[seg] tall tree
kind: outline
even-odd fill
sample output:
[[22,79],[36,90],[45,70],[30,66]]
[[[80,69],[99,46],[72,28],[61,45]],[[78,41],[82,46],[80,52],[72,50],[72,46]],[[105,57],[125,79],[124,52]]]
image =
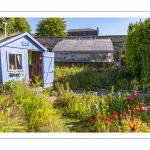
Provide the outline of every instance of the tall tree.
[[42,20],[38,22],[36,31],[36,35],[41,36],[53,36],[57,37],[60,36],[65,37],[63,36],[68,36],[68,34],[69,33],[65,32],[66,28],[66,20],[65,22],[64,18],[43,18]]
[[[30,33],[31,31],[30,26],[26,19],[24,18],[5,18],[6,22],[7,22],[6,29],[6,33],[9,34],[17,33],[22,32],[28,32]],[[0,35],[4,35],[4,27],[3,20],[1,17],[0,22]]]

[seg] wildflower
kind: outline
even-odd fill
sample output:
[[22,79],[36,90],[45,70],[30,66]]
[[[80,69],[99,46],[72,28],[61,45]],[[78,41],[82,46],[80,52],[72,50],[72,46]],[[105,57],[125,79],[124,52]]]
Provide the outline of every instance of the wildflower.
[[126,119],[130,119],[130,116],[128,115],[126,115]]
[[128,98],[126,99],[128,102],[132,102],[132,98]]
[[128,114],[131,114],[132,111],[130,110],[128,110]]
[[68,99],[68,102],[70,102],[70,99]]
[[115,114],[111,114],[111,117],[109,118],[114,119],[115,118]]
[[11,107],[11,104],[8,104],[8,107]]
[[145,105],[143,102],[139,102],[139,106],[140,104],[143,108]]
[[107,121],[110,123],[112,123],[113,120],[111,118]]
[[136,130],[135,126],[132,126],[131,128],[132,132],[136,132]]
[[89,118],[90,123],[93,119],[91,118]]
[[84,99],[84,96],[82,96],[81,99]]
[[136,106],[135,110],[138,112],[140,112],[141,111],[140,107]]
[[142,110],[147,111],[148,109],[148,107],[142,107]]
[[113,110],[113,114],[116,115],[118,113],[114,111]]
[[93,119],[95,120],[93,121],[98,122],[98,119],[96,118]]
[[97,92],[93,92],[93,95],[97,95]]
[[103,120],[106,118],[104,116],[100,114],[99,117]]
[[133,99],[136,99],[137,98],[137,94],[135,93],[132,94]]
[[128,115],[125,113],[123,113],[123,116],[126,117]]
[[99,132],[97,128],[95,131],[95,132]]
[[72,99],[76,98],[74,97],[76,96],[72,96]]

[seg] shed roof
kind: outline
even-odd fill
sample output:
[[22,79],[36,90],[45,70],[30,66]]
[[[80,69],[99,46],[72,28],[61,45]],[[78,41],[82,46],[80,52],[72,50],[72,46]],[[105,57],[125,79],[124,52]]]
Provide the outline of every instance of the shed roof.
[[52,50],[53,52],[60,51],[113,51],[113,45],[111,39],[79,39],[73,40],[71,39],[67,40],[69,39],[65,39],[62,41],[58,42]]
[[1,40],[0,41],[0,47],[1,47],[16,40],[23,37],[27,36],[29,38],[34,42],[45,51],[46,51],[48,50],[44,47],[29,34],[30,33],[25,32],[23,33],[21,33],[13,36],[7,37]]
[[69,29],[68,32],[76,32],[89,31],[97,31],[97,30],[89,28],[82,28],[78,29]]

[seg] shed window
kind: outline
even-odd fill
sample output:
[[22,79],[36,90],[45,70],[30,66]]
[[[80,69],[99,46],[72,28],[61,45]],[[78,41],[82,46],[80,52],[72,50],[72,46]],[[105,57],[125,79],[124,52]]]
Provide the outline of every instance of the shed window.
[[18,70],[22,69],[22,54],[9,54],[9,69],[12,70]]

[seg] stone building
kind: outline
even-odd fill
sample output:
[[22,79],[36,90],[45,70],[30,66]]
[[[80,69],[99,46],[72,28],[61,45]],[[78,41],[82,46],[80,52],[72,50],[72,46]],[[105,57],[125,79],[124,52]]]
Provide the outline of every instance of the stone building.
[[98,36],[99,32],[99,28],[97,27],[96,31],[95,29],[88,28],[76,29],[69,29],[68,32],[69,36]]

